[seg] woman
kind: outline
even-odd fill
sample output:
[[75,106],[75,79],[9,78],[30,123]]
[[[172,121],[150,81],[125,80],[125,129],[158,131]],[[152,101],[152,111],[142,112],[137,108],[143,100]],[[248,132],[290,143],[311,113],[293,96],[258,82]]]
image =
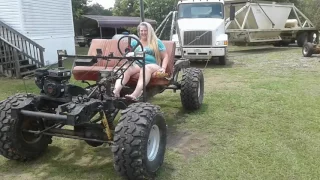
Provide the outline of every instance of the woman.
[[[143,46],[145,53],[146,53],[145,58],[145,84],[147,85],[149,82],[153,73],[157,71],[165,73],[168,62],[168,55],[165,47],[161,40],[158,39],[154,31],[154,30],[150,24],[146,22],[142,22],[138,27],[138,34],[140,37],[140,41]],[[138,100],[136,99],[141,96],[143,89],[143,72],[142,65],[138,63],[133,63],[133,66],[130,66],[124,74],[123,80],[121,85],[121,79],[117,79],[113,93],[114,93],[115,97],[120,97],[120,92],[123,86],[129,81],[130,77],[140,71],[138,82],[136,87],[133,93],[124,97],[134,100]],[[131,47],[135,47],[138,41],[132,40]],[[139,46],[136,50],[137,51],[141,50]]]

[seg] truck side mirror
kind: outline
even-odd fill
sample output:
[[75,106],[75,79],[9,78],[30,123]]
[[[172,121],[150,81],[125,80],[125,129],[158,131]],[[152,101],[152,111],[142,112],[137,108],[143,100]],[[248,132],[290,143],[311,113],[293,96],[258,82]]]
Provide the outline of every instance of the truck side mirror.
[[230,8],[230,19],[231,21],[235,19],[235,6],[231,5]]

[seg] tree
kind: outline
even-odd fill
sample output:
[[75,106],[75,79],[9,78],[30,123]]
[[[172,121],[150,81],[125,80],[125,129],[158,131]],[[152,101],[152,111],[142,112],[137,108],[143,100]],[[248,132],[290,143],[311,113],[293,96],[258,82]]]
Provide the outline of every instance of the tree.
[[84,14],[91,15],[100,15],[111,16],[112,14],[112,8],[108,9],[105,9],[104,7],[97,3],[89,5],[88,4],[92,1],[90,0],[72,0],[73,5],[74,27],[76,35],[81,35],[82,33],[82,29],[90,28],[97,25],[94,24],[96,23],[89,23],[86,18],[82,17],[82,15],[86,15]]
[[118,16],[135,16],[133,17],[139,16],[140,12],[139,9],[139,0],[116,0],[115,3],[113,11],[113,15]]
[[173,11],[175,6],[176,6],[176,0],[163,0],[159,1],[149,0],[145,0],[146,5],[145,6],[145,11],[146,17],[149,17],[155,20],[159,23],[161,23],[164,19],[170,12],[171,11]]
[[320,8],[319,10],[320,5],[320,1],[318,0],[305,0],[299,4],[299,6],[301,9],[301,10],[310,20],[319,30],[320,28],[320,20],[319,22],[320,16]]
[[83,14],[84,14],[85,8],[87,5],[87,4],[91,2],[91,0],[72,0],[72,6],[73,16],[74,20],[76,20],[80,19]]
[[[145,18],[156,20],[158,25],[161,23],[169,12],[173,10],[176,5],[176,0],[156,0],[158,1],[152,0],[144,0],[144,5],[145,11],[144,9],[145,14]],[[113,11],[113,15],[118,16],[128,16],[139,17],[140,15],[140,0],[115,0],[115,5]]]
[[110,9],[106,9],[101,5],[97,3],[93,4],[89,6],[85,7],[85,14],[92,15],[100,15],[111,16],[112,14],[112,10]]
[[[176,0],[156,0],[158,1],[152,0],[144,0],[145,16],[147,18],[156,20],[157,22],[161,22],[169,12],[173,10],[176,4]],[[140,0],[115,0],[115,5],[113,11],[113,15],[120,16],[132,16],[139,17],[140,15]]]
[[[176,0],[163,0],[159,1],[149,0],[145,0],[146,5],[145,6],[145,14],[146,18],[150,18],[151,19],[156,20],[158,26],[159,25],[171,11],[173,11],[176,5]],[[159,38],[164,39],[169,39],[170,35],[171,23],[171,19],[170,19],[165,28],[163,32],[163,35]],[[159,31],[157,35],[161,35]]]
[[[115,4],[113,9],[112,12],[114,16],[122,16],[139,17],[140,15],[140,0],[115,0]],[[127,28],[131,33],[136,33],[136,28],[134,27],[131,27]],[[151,17],[147,17],[145,18],[149,18]]]

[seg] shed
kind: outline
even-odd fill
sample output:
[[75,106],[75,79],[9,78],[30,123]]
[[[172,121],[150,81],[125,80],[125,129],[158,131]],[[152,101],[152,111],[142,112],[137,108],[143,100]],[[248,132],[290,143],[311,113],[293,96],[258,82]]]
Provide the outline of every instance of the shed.
[[[140,17],[136,17],[120,16],[110,16],[92,15],[83,15],[83,17],[85,17],[95,21],[98,23],[98,27],[114,27],[112,28],[121,27],[130,27],[139,25],[139,24],[141,21]],[[153,25],[157,24],[156,23],[156,21],[151,19],[145,19],[145,21]]]
[[[77,33],[82,35],[76,37],[76,40],[79,45],[79,46],[83,47],[86,45],[90,46],[91,40],[94,39],[98,38],[103,39],[111,39],[114,35],[119,34],[120,34],[125,31],[128,31],[127,28],[137,27],[141,21],[140,17],[117,16],[90,15],[83,15],[84,18],[81,19],[81,21],[77,22],[76,26],[76,31],[82,31]],[[154,20],[150,19],[146,19],[144,20],[154,26],[158,23]]]

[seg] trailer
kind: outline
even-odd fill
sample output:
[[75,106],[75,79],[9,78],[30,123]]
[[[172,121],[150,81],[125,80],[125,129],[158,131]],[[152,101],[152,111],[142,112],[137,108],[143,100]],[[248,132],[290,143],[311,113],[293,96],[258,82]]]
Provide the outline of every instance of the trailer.
[[298,46],[301,47],[307,42],[314,42],[314,35],[318,36],[318,32],[317,29],[311,21],[292,3],[281,3],[260,1],[258,2],[247,2],[245,5],[241,4],[235,4],[236,12],[234,21],[231,21],[229,16],[228,18],[229,9],[225,7],[226,27],[226,32],[229,36],[229,42],[244,42],[248,43],[265,42],[270,42],[277,46],[280,45],[288,45],[297,41]]
[[313,23],[292,3],[280,3],[259,1],[247,0],[180,0],[177,5],[176,10],[169,13],[156,30],[157,35],[161,38],[169,22],[171,21],[169,39],[177,43],[176,57],[184,57],[193,60],[198,60],[209,59],[213,57],[218,57],[220,64],[225,65],[227,60],[227,48],[230,43],[264,43],[268,43],[277,46],[285,46],[296,42],[300,48],[307,42],[312,42],[317,43],[319,38],[319,33]]

